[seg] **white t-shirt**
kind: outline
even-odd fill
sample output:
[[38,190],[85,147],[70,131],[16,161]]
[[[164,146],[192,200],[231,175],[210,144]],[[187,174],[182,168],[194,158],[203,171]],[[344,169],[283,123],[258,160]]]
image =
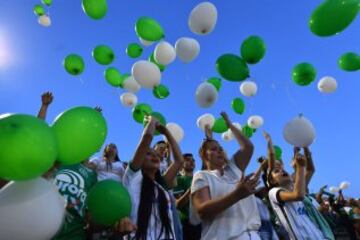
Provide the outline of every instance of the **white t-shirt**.
[[302,201],[284,202],[279,201],[278,196],[279,192],[285,190],[281,188],[272,188],[269,192],[269,198],[273,209],[292,240],[317,240],[326,239],[323,235],[321,231],[315,226],[308,216],[304,205]]
[[112,162],[111,167],[107,165],[105,161],[101,158],[95,158],[90,160],[90,163],[92,163],[96,165],[96,169],[99,181],[103,180],[110,179],[120,182],[122,182],[122,179],[124,175],[125,171],[123,164],[121,161]]
[[[215,217],[214,219],[202,221],[202,239],[210,240],[221,239],[225,240],[230,239],[260,239],[257,232],[261,224],[261,222],[257,206],[255,196],[253,195],[239,201]],[[211,199],[216,199],[228,194],[234,190],[241,178],[242,173],[232,159],[224,168],[224,172],[223,176],[218,170],[210,171],[202,171],[196,172],[193,178],[191,189],[191,194],[205,187],[209,187]],[[194,224],[200,223],[200,220],[190,200],[190,221]]]
[[[137,224],[137,219],[139,208],[141,192],[141,189],[143,177],[141,170],[135,172],[128,166],[126,169],[125,174],[123,178],[123,183],[128,190],[131,196],[132,204],[131,219],[134,224]],[[161,230],[161,223],[160,214],[158,210],[158,188],[155,188],[155,200],[152,206],[152,212],[149,221],[147,233],[147,240],[151,240],[164,239],[166,238],[165,229],[159,239],[158,237]],[[173,223],[174,223],[173,219],[173,215],[171,209],[171,203],[170,198],[168,192],[164,189],[157,183],[155,183],[165,194],[166,198],[168,202],[168,216],[171,222],[173,238],[175,240],[175,235]]]

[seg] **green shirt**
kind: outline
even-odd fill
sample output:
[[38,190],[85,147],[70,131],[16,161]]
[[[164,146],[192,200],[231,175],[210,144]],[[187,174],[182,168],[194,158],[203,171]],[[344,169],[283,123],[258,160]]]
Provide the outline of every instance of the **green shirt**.
[[[176,197],[177,198],[181,197],[191,186],[193,176],[178,176],[177,179],[177,185],[174,189],[174,194]],[[187,205],[180,209],[178,209],[179,211],[180,218],[182,222],[187,221],[188,221],[189,217],[189,204],[187,204]]]
[[54,181],[61,195],[65,198],[67,202],[65,219],[61,229],[58,233],[53,239],[56,240],[60,240],[64,239],[71,240],[75,240],[86,239],[86,234],[84,228],[86,223],[84,219],[85,215],[85,203],[87,195],[92,186],[97,182],[97,176],[96,172],[86,167],[82,164],[74,164],[76,165],[64,166],[62,167],[56,172]]

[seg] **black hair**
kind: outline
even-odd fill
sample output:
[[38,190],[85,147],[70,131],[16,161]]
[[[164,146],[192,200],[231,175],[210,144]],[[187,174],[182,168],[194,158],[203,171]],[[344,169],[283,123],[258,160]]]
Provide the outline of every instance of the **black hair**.
[[193,157],[193,154],[191,153],[184,153],[183,155],[184,159],[186,157]]
[[[103,152],[103,158],[108,158],[108,154],[107,154],[106,150],[109,145],[113,145],[117,148],[115,144],[111,143],[107,145],[106,145]],[[106,161],[106,171],[109,171],[109,169],[112,169],[112,163],[108,161]],[[115,162],[121,161],[118,155],[118,153],[116,153],[116,155],[114,159],[114,163]]]
[[160,140],[156,142],[154,146],[154,147],[160,144],[167,144],[164,140]]
[[[171,221],[168,215],[168,201],[165,194],[164,190],[159,187],[154,181],[143,172],[142,171],[143,179],[141,187],[140,200],[137,217],[137,224],[138,228],[135,235],[135,240],[145,240],[147,237],[147,232],[149,225],[149,221],[151,216],[153,204],[155,200],[155,188],[157,188],[158,196],[158,211],[160,215],[161,225],[161,229],[160,233],[157,237],[159,240],[164,230],[165,232],[166,239],[174,238],[174,236],[171,225]],[[165,183],[159,171],[155,175],[155,182],[162,186],[165,186]]]

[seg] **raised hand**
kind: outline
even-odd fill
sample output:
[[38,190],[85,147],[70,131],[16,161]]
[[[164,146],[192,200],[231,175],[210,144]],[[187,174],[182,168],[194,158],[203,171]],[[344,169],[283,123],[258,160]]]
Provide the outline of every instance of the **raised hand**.
[[212,131],[210,125],[206,124],[208,125],[205,125],[205,130],[204,128],[205,132],[205,135],[206,139],[212,139]]
[[114,229],[114,231],[118,234],[122,235],[126,235],[132,232],[137,230],[137,226],[133,224],[129,218],[124,218],[119,221],[119,222],[115,224]]
[[306,165],[306,160],[305,156],[299,153],[298,152],[295,156],[295,166],[298,167],[305,167]]
[[244,174],[241,179],[237,185],[235,191],[236,191],[243,197],[241,198],[245,198],[255,193],[256,192],[256,188],[259,184],[259,176],[253,174],[245,177]]
[[226,124],[228,125],[226,126],[230,126],[232,123],[226,112],[223,111],[220,113],[223,118],[224,119]]
[[41,97],[42,105],[47,106],[51,104],[53,100],[53,96],[52,92],[46,92],[42,94]]
[[158,122],[156,126],[156,129],[159,133],[164,135],[164,134],[168,132],[168,129],[163,125],[159,122]]
[[272,142],[272,140],[270,134],[268,133],[264,130],[263,133],[263,135],[267,142]]

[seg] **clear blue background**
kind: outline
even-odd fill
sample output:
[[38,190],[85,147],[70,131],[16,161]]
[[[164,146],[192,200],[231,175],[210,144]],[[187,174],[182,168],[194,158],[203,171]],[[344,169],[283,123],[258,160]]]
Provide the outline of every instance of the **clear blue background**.
[[[158,20],[165,29],[166,40],[173,44],[180,37],[194,37],[200,42],[201,50],[199,57],[191,64],[183,64],[178,59],[168,67],[162,76],[162,83],[170,87],[171,95],[166,101],[154,98],[151,91],[143,89],[138,93],[139,102],[149,103],[154,109],[163,113],[169,122],[177,122],[185,129],[185,137],[181,144],[183,152],[197,153],[204,134],[195,125],[198,116],[207,112],[218,115],[221,110],[227,111],[234,122],[245,123],[249,115],[260,114],[265,120],[264,128],[272,134],[275,143],[283,148],[283,158],[288,169],[293,148],[285,142],[282,136],[282,130],[285,123],[301,112],[313,122],[317,133],[316,141],[311,147],[317,170],[309,189],[314,191],[326,184],[334,186],[345,180],[350,181],[352,185],[345,193],[356,197],[360,196],[359,165],[360,131],[359,124],[360,120],[359,107],[360,74],[341,71],[337,65],[337,59],[343,53],[349,51],[360,52],[360,22],[358,18],[341,34],[328,38],[321,38],[312,34],[307,26],[312,10],[322,1],[318,0],[286,1],[254,0],[213,0],[218,10],[218,20],[215,30],[208,36],[196,36],[189,30],[187,22],[190,10],[201,1],[131,0],[108,0],[109,10],[106,17],[99,21],[92,20],[83,13],[80,0],[55,0],[49,11],[53,25],[47,29],[39,25],[32,9],[41,0],[0,0],[0,45],[5,46],[9,55],[5,65],[0,66],[0,113],[14,112],[36,114],[40,105],[40,96],[42,92],[50,90],[56,95],[47,117],[49,124],[61,112],[71,107],[80,105],[101,106],[108,125],[108,136],[105,143],[113,142],[118,145],[121,159],[126,161],[131,159],[143,127],[133,121],[131,110],[122,106],[119,97],[123,91],[109,86],[102,75],[105,67],[97,64],[91,57],[91,51],[98,44],[107,44],[115,50],[116,58],[112,65],[120,69],[122,73],[130,72],[134,61],[126,56],[125,49],[129,43],[138,41],[134,29],[135,20],[141,16],[149,16]],[[256,65],[250,66],[252,75],[259,87],[258,95],[253,99],[246,98],[246,113],[240,116],[234,113],[230,108],[231,99],[240,96],[239,83],[224,81],[217,104],[209,109],[201,109],[195,104],[194,95],[196,87],[209,77],[216,76],[215,61],[223,53],[239,53],[240,43],[251,34],[261,35],[267,44],[267,52],[263,61]],[[291,70],[295,64],[304,61],[312,63],[318,70],[317,80],[328,74],[338,79],[338,89],[334,94],[324,95],[317,90],[317,81],[306,87],[296,86],[291,79]],[[86,63],[85,72],[79,77],[74,77],[66,73],[62,65],[63,58],[71,52],[82,55]],[[256,158],[266,153],[266,144],[259,130],[252,139],[256,146],[255,153],[249,172],[257,167]],[[222,143],[230,155],[239,146],[233,141],[228,143]],[[153,50],[154,45],[146,48],[142,58],[147,58]],[[197,156],[197,166],[201,165]]]

